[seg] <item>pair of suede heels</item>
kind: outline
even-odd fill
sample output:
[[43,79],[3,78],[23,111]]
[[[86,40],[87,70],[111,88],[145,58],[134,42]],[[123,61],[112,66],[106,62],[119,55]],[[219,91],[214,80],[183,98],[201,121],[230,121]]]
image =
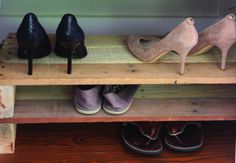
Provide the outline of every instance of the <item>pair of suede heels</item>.
[[175,151],[180,152],[190,152],[198,150],[202,147],[204,139],[202,127],[200,123],[194,122],[170,122],[166,123],[156,122],[140,122],[138,123],[124,123],[122,127],[122,139],[124,143],[127,147],[133,151],[141,154],[152,155],[157,155],[161,153],[164,145],[168,148]]
[[[24,17],[17,31],[18,51],[17,53],[19,58],[24,59],[28,59],[28,74],[32,76],[33,70],[33,58],[41,58],[46,56],[50,54],[51,50],[51,46],[49,38],[41,24],[39,22],[35,14],[31,13],[27,13]],[[82,58],[86,56],[87,52],[86,48],[84,44],[85,36],[83,31],[77,22],[76,17],[70,14],[65,14],[62,18],[60,22],[56,31],[56,37],[55,52],[58,56],[67,58],[67,73],[71,75],[72,69],[72,58]]]
[[180,24],[169,33],[162,39],[156,43],[156,38],[152,37],[138,36],[130,36],[128,39],[128,47],[135,57],[144,62],[154,62],[164,55],[168,54],[168,52],[173,51],[180,55],[181,61],[181,65],[179,73],[182,75],[184,74],[185,64],[186,59],[187,55],[193,55],[202,54],[207,52],[214,46],[218,47],[221,51],[222,55],[221,65],[221,69],[224,70],[226,69],[226,60],[228,52],[232,46],[236,41],[236,29],[235,14],[229,14],[224,18],[212,25],[208,27],[204,30],[198,34],[195,28],[193,18],[188,18]]
[[104,85],[106,86],[98,85],[90,85],[84,86],[80,85],[75,87],[74,102],[75,108],[78,112],[83,114],[90,115],[94,114],[98,112],[103,108],[104,111],[109,114],[116,115],[125,114],[123,113],[127,112],[131,105],[135,94],[138,89],[139,85]]

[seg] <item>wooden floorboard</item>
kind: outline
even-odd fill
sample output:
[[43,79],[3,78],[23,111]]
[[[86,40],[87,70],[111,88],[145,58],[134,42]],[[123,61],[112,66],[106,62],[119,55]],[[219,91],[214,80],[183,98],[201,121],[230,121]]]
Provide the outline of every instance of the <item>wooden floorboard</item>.
[[160,99],[135,99],[127,113],[119,116],[111,115],[107,114],[102,110],[98,113],[94,115],[89,116],[80,114],[74,109],[72,101],[64,100],[30,100],[16,101],[15,109],[15,113],[13,118],[0,119],[0,123],[63,123],[86,122],[117,122],[140,121],[207,121],[211,121],[218,120],[216,121],[229,120],[236,120],[236,114],[235,110],[236,102],[235,98],[229,98],[225,99]]
[[105,124],[101,123],[97,124],[66,124],[20,125],[19,125],[17,129],[16,150],[14,155],[1,155],[0,160],[1,163],[57,163],[62,163],[103,162],[121,162],[128,163],[132,162],[139,163],[165,162],[170,163],[182,162],[191,163],[207,163],[211,162],[218,163],[233,163],[235,153],[234,149],[235,145],[236,126],[236,122],[225,122],[221,123],[211,122],[203,123],[205,139],[203,148],[199,151],[191,153],[180,153],[174,152],[165,148],[161,154],[156,156],[146,156],[137,154],[126,149],[122,143],[120,136],[120,124],[116,123],[110,124]]

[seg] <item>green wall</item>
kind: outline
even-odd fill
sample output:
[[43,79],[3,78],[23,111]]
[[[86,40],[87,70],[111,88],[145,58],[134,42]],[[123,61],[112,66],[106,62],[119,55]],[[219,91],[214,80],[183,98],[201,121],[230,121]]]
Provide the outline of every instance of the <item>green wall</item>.
[[40,22],[48,33],[54,33],[63,14],[67,13],[71,13],[77,16],[79,25],[84,29],[86,34],[105,35],[103,34],[126,35],[135,34],[162,35],[168,32],[187,17],[192,16],[195,20],[197,29],[200,30],[213,23],[219,19],[223,14],[226,0],[1,0],[0,17],[0,42],[6,37],[8,33],[16,31],[24,15],[29,12],[34,12],[38,17]]
[[20,16],[26,14],[24,13],[33,12],[40,16],[59,16],[69,12],[82,17],[147,17],[169,17],[173,16],[178,17],[188,16],[209,17],[218,17],[222,6],[222,0],[1,0],[2,2],[0,12],[0,16]]

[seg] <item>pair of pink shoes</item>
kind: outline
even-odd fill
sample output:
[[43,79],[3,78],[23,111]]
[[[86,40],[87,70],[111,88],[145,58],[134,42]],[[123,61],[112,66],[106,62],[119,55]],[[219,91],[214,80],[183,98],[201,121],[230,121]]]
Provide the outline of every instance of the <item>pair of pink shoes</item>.
[[174,51],[179,54],[181,59],[181,63],[180,74],[184,75],[185,63],[187,55],[195,55],[205,53],[211,49],[214,46],[218,47],[222,53],[221,69],[225,71],[226,65],[226,61],[227,55],[229,50],[236,41],[236,29],[235,14],[229,14],[223,19],[208,27],[204,30],[198,34],[196,30],[194,25],[194,21],[192,18],[188,18],[180,24],[161,40],[157,42],[153,37],[134,36],[130,36],[128,40],[128,45],[131,52],[140,60],[146,62],[154,62],[164,55],[168,54],[170,51]]

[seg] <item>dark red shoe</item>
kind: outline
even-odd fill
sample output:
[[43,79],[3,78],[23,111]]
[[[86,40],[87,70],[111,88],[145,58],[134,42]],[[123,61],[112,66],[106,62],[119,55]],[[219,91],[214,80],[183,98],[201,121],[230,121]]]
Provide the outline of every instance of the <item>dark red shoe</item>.
[[167,132],[165,136],[164,137],[164,141],[167,147],[176,151],[185,152],[189,152],[198,150],[202,147],[203,143],[203,139],[204,139],[202,127],[200,123],[193,123],[179,122],[175,122],[166,125]]
[[160,154],[163,148],[159,135],[160,129],[161,131],[162,125],[159,123],[152,123],[146,122],[148,123],[124,123],[122,129],[122,137],[123,141],[128,148],[136,152],[141,154],[154,155]]

